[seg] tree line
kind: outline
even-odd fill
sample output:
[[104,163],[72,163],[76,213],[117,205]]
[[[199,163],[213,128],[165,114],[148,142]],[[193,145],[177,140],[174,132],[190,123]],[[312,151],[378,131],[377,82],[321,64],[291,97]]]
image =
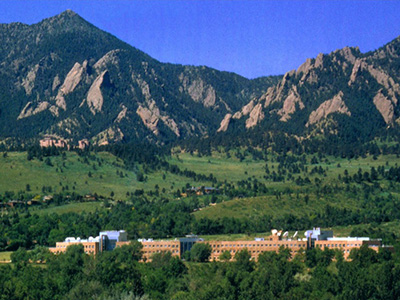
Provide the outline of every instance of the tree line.
[[[64,254],[54,255],[47,250],[38,248],[30,252],[21,248],[12,255],[13,266],[6,264],[0,265],[0,285],[2,289],[0,299],[101,299],[105,300],[136,299],[182,299],[189,300],[228,299],[353,299],[398,299],[400,295],[400,271],[399,256],[384,250],[377,252],[365,246],[351,251],[351,261],[344,261],[341,251],[315,249],[298,252],[293,258],[290,253],[290,249],[281,248],[278,252],[265,252],[260,255],[258,261],[251,260],[251,254],[245,249],[235,254],[232,260],[201,262],[202,257],[207,254],[207,247],[193,247],[188,256],[193,259],[185,262],[168,252],[154,254],[151,262],[141,263],[141,244],[136,242],[107,252],[101,252],[94,257],[84,253],[83,245],[70,246]],[[39,265],[45,261],[45,265]]]

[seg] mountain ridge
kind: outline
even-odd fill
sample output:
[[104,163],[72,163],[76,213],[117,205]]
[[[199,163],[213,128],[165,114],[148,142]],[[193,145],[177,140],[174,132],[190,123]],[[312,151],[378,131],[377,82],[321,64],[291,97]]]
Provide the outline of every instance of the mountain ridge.
[[202,138],[225,132],[234,137],[238,132],[256,129],[266,132],[275,130],[304,139],[332,134],[341,138],[370,140],[380,135],[387,128],[398,130],[400,119],[400,109],[398,102],[400,95],[400,37],[371,52],[363,53],[356,47],[348,47],[307,59],[303,64],[281,76],[262,77],[251,80],[231,72],[220,71],[204,66],[200,67],[159,62],[140,50],[97,28],[72,11],[68,10],[58,15],[32,25],[18,23],[0,24],[0,42],[4,45],[0,51],[0,135],[3,139],[10,138],[37,139],[45,135],[53,135],[72,140],[89,139],[95,144],[102,144],[143,140],[161,144],[174,142],[192,137]]
[[[261,124],[264,119],[274,117],[274,121],[289,127],[291,122],[294,126],[301,127],[305,136],[323,134],[328,127],[331,132],[337,132],[357,118],[362,121],[361,126],[366,126],[374,134],[378,131],[372,123],[379,123],[382,128],[386,126],[397,129],[400,122],[400,109],[398,103],[400,92],[399,80],[400,74],[398,70],[400,49],[399,37],[374,51],[362,54],[357,47],[339,49],[327,54],[320,53],[316,58],[308,59],[296,70],[292,70],[286,73],[278,84],[269,88],[267,92],[258,99],[253,99],[234,114],[228,113],[220,125],[219,131],[227,131],[231,120],[244,118],[247,129]],[[350,125],[355,128],[355,123]],[[365,131],[363,135],[369,134]],[[292,118],[297,119],[292,122]]]
[[[13,132],[7,136],[37,137],[46,134],[52,134],[72,139],[89,138],[95,143],[105,143],[125,140],[146,139],[150,141],[166,142],[182,137],[209,134],[217,125],[217,120],[224,112],[236,109],[252,95],[260,95],[266,84],[277,81],[277,77],[263,78],[252,81],[233,73],[223,72],[206,67],[196,67],[161,63],[136,48],[97,28],[72,11],[66,11],[57,16],[49,18],[32,25],[12,25],[0,27],[0,40],[4,46],[0,58],[0,74],[5,88],[0,97],[0,111],[12,112],[9,116],[0,115],[0,134],[7,138],[6,129],[12,124]],[[10,98],[15,102],[14,108],[8,102]],[[26,123],[34,123],[29,128]]]

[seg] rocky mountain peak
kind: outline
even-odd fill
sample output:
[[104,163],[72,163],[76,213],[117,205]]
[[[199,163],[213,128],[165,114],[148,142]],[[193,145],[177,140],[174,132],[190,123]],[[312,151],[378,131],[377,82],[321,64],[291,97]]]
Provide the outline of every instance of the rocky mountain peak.
[[66,22],[83,22],[87,23],[85,20],[76,13],[73,11],[69,9],[66,10],[55,16],[45,19],[38,24],[41,24],[48,23],[52,24]]

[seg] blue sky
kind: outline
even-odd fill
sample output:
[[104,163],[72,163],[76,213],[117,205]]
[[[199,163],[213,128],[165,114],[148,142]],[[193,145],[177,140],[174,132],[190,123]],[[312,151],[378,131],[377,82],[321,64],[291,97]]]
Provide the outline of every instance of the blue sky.
[[309,57],[316,57],[320,52],[327,53],[346,46],[359,46],[362,53],[376,49],[400,35],[400,1],[374,1],[370,0],[348,1],[344,0],[330,1],[311,0],[307,1],[294,0],[288,1],[239,0],[211,1],[174,1],[160,0],[122,1],[112,0],[92,1],[88,0],[70,1],[10,1],[0,0],[0,23],[20,22],[29,24],[36,23],[45,18],[58,14],[67,9],[71,9],[96,26],[110,33],[163,62],[197,65],[205,65],[220,70],[234,72],[249,78],[280,74],[296,68]]

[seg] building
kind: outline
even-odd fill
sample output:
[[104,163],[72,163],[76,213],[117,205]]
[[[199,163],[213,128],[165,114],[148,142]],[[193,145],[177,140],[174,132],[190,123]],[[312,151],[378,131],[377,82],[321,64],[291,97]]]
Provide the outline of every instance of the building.
[[68,142],[66,140],[62,139],[56,139],[49,137],[45,137],[44,139],[40,140],[40,147],[45,148],[50,147],[65,148],[69,148]]
[[63,242],[58,242],[56,243],[56,247],[49,248],[50,252],[54,253],[55,254],[65,253],[68,247],[72,245],[79,245],[79,244],[83,245],[85,253],[94,255],[98,254],[100,247],[99,249],[100,242],[99,237],[93,238],[94,237],[90,237],[87,239],[83,239],[71,237],[67,237]]
[[167,241],[163,240],[155,241],[151,239],[143,239],[138,241],[143,245],[142,251],[143,255],[142,257],[143,261],[151,261],[151,257],[156,253],[162,253],[169,252],[173,255],[171,256],[176,256],[181,257],[182,253],[181,252],[181,245],[179,240],[175,239],[176,240]]
[[[40,147],[45,148],[50,147],[65,148],[70,149],[70,140],[66,140],[61,138],[57,138],[52,136],[45,136],[44,138],[39,141]],[[78,148],[82,150],[87,149],[90,145],[90,143],[88,139],[83,139],[78,141]]]
[[389,246],[383,246],[381,239],[371,239],[368,237],[333,237],[333,231],[321,231],[320,228],[315,228],[305,232],[306,237],[309,239],[311,248],[318,248],[322,250],[327,249],[334,249],[342,251],[345,259],[348,259],[352,249],[359,248],[365,244],[370,248],[376,251],[379,251],[379,248],[386,248],[393,252],[393,247]]
[[[189,251],[196,242],[200,242],[204,240],[194,235],[189,235],[184,238],[177,239],[171,240],[164,240],[142,239],[137,240],[143,245],[142,252],[142,257],[143,261],[150,261],[153,254],[160,253],[171,252],[172,256],[182,257],[184,252]],[[126,242],[117,242],[117,248],[122,246],[130,243],[130,241]]]
[[76,245],[80,244],[83,245],[85,253],[95,255],[103,251],[109,251],[113,250],[118,242],[127,242],[127,233],[123,230],[118,231],[106,231],[100,232],[99,236],[95,237],[89,237],[88,239],[84,239],[71,237],[66,238],[63,242],[57,242],[55,247],[49,248],[50,252],[57,254],[66,252],[67,248],[72,245]]
[[[345,259],[347,260],[352,249],[357,249],[364,245],[368,245],[369,248],[378,251],[382,248],[386,248],[393,252],[393,246],[383,246],[380,239],[371,239],[367,237],[333,237],[333,231],[324,231],[319,228],[314,228],[305,232],[305,238],[297,238],[297,231],[293,236],[289,237],[288,231],[282,234],[282,231],[272,230],[271,235],[265,238],[256,238],[252,240],[224,241],[207,241],[194,235],[189,235],[183,238],[168,240],[138,239],[142,246],[143,262],[151,261],[153,254],[169,252],[174,256],[182,258],[185,252],[191,250],[194,244],[199,243],[208,243],[211,247],[211,254],[209,258],[210,262],[214,260],[218,261],[221,254],[226,251],[230,252],[232,261],[236,253],[245,249],[250,253],[252,259],[257,260],[260,254],[267,251],[271,251],[278,252],[281,247],[289,249],[293,257],[300,251],[309,249],[318,248],[322,250],[327,249],[334,249],[342,251]],[[55,248],[49,248],[52,253],[60,253],[65,252],[68,246],[74,244],[83,244],[86,253],[91,254],[96,254],[103,251],[112,251],[115,247],[119,247],[132,243],[127,238],[127,233],[123,230],[118,231],[106,231],[100,232],[99,236],[95,238],[91,237],[87,240],[68,238],[63,242],[58,242]]]
[[100,251],[109,251],[113,250],[116,246],[118,242],[126,242],[127,240],[127,233],[124,229],[119,231],[104,231],[100,232],[99,236],[100,242]]
[[281,247],[287,248],[291,250],[291,254],[294,255],[301,249],[306,250],[308,244],[306,239],[282,239],[280,232],[273,231],[272,235],[266,239],[262,238],[257,238],[252,241],[247,240],[235,241],[212,241],[206,242],[211,245],[212,250],[210,258],[211,261],[214,260],[218,261],[221,254],[226,251],[230,252],[232,259],[233,259],[236,253],[241,251],[247,249],[251,255],[251,259],[258,260],[258,256],[262,253],[267,251],[271,251],[278,252]]
[[206,187],[203,186],[199,187],[193,187],[186,189],[185,193],[182,194],[182,196],[194,195],[199,195],[219,194],[219,189],[214,187]]

